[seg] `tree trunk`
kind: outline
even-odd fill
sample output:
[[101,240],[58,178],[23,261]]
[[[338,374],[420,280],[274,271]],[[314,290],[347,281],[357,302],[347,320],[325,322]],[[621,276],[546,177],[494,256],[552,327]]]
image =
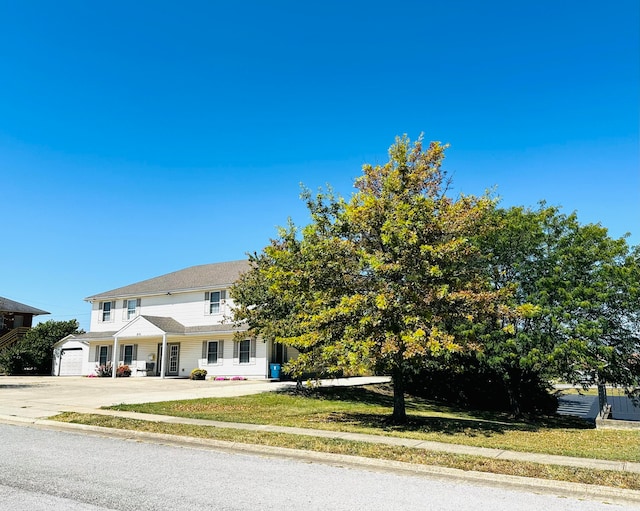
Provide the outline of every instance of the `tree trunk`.
[[520,418],[521,416],[520,400],[521,396],[521,375],[519,371],[509,371],[509,379],[507,382],[507,390],[511,412],[513,418]]
[[512,389],[508,389],[508,394],[510,405],[511,412],[511,416],[516,419],[521,417],[521,412],[520,403],[519,399],[516,394]]
[[405,393],[405,380],[404,375],[401,369],[398,369],[392,372],[392,380],[394,393],[393,400],[393,412],[392,419],[394,423],[402,424],[406,423],[407,417],[406,418]]

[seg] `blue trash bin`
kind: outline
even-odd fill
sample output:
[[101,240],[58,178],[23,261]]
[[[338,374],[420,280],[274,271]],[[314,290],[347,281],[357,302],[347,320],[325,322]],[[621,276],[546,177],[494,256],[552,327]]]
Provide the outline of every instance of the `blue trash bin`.
[[270,363],[270,368],[271,378],[278,379],[280,378],[281,366],[281,364],[274,363]]

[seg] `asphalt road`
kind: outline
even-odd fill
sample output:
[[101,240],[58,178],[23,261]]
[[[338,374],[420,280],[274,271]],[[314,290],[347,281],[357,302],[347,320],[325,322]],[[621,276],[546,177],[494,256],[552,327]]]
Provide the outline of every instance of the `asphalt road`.
[[369,510],[435,510],[549,511],[632,510],[631,506],[605,505],[601,502],[570,499],[450,481],[418,475],[414,476],[364,470],[195,448],[189,448],[0,424],[0,509],[14,511],[115,509],[120,510],[257,510]]

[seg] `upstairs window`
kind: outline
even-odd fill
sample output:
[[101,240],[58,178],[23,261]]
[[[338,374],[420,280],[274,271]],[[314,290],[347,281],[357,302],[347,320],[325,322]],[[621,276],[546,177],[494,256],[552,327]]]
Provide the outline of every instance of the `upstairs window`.
[[138,316],[141,303],[141,299],[125,299],[123,302],[123,319],[130,320]]
[[226,298],[226,290],[221,290],[219,291],[213,291],[205,293],[205,300],[207,307],[207,314],[217,314],[222,312],[224,303]]
[[115,303],[110,301],[108,302],[100,302],[99,306],[100,314],[100,321],[105,322],[110,322],[113,320],[112,311],[115,307]]

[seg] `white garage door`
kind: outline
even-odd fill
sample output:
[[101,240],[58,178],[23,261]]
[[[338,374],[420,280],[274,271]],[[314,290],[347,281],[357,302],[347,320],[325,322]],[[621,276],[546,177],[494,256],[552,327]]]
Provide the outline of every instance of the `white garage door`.
[[84,351],[80,348],[62,349],[59,374],[61,376],[81,375],[82,373]]

